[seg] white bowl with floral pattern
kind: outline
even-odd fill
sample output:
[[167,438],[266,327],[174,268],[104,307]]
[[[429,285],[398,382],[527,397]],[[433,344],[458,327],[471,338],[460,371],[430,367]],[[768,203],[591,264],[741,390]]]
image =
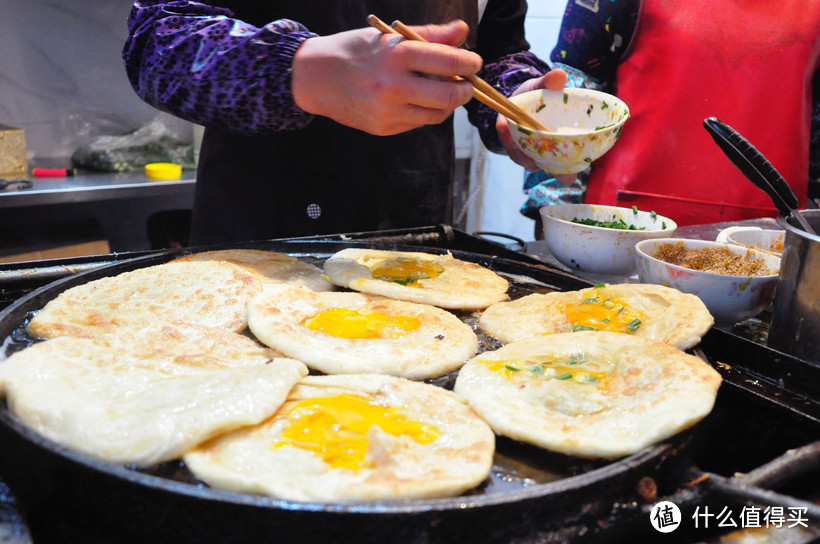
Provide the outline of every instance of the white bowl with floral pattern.
[[581,172],[610,149],[619,138],[625,122],[630,116],[629,109],[623,101],[612,95],[589,89],[567,88],[561,90],[539,90],[526,92],[509,99],[547,127],[549,132],[540,131],[521,126],[513,120],[506,118],[515,144],[543,170],[555,174],[571,174]]

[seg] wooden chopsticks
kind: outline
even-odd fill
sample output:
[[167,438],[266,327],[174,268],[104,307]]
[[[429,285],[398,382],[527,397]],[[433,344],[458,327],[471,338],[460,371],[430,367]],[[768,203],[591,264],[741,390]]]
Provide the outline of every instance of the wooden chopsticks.
[[[476,75],[460,76],[469,81],[473,86],[473,97],[480,101],[494,110],[511,119],[523,127],[548,132],[550,131],[540,122],[518,106],[484,80]],[[407,39],[424,42],[428,41],[398,20],[389,26],[374,15],[369,15],[367,20],[370,25],[386,34],[398,33]]]

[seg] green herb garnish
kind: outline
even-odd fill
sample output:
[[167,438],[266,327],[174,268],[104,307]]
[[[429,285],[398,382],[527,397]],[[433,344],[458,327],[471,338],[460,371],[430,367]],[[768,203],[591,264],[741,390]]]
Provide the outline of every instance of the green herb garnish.
[[580,384],[591,384],[599,382],[598,377],[586,374],[583,374],[576,377],[576,382]]
[[568,103],[568,95],[569,94],[565,93],[563,95],[563,103],[566,104]]
[[609,221],[601,221],[593,219],[585,219],[573,218],[570,222],[581,224],[614,229],[627,230],[646,230],[645,227],[637,227],[634,225],[626,223],[622,218],[615,219],[613,216],[613,219]]
[[511,365],[507,364],[505,364],[505,368],[512,371],[517,372],[521,371],[520,370],[520,369]]
[[541,111],[542,110],[546,107],[546,104],[540,104],[536,109],[535,111],[536,113]]
[[560,380],[567,380],[572,378],[573,377],[572,373],[568,372],[563,374],[555,376],[554,378]]
[[629,323],[627,325],[631,332],[636,332],[640,326],[641,324],[641,320],[637,318],[635,319],[634,319]]

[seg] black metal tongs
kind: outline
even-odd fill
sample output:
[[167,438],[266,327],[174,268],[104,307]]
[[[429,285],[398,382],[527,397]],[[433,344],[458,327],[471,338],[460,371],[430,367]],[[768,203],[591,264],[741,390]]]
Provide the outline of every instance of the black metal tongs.
[[741,172],[756,186],[768,194],[778,211],[786,217],[793,216],[805,231],[816,235],[814,230],[797,210],[798,200],[788,183],[764,155],[757,150],[751,143],[730,126],[715,117],[710,117],[704,120],[704,126],[711,135],[717,144]]

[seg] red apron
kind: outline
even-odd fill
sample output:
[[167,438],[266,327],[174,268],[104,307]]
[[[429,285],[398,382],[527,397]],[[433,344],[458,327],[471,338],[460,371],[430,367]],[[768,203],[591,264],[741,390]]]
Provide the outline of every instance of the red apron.
[[778,215],[768,196],[744,177],[718,147],[703,126],[703,120],[713,115],[736,129],[772,162],[798,195],[801,208],[806,205],[811,104],[811,81],[820,57],[820,0],[686,0],[644,0],[631,50],[617,72],[617,95],[628,104],[632,115],[614,149],[593,164],[586,202],[633,207],[670,217],[680,225],[738,220]]

